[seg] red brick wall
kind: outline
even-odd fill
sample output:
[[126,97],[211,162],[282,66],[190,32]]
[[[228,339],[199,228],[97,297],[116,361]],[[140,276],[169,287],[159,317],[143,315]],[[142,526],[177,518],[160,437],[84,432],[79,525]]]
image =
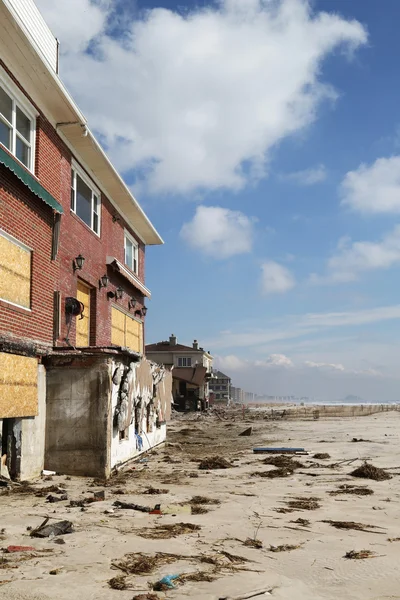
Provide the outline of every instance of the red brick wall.
[[[87,284],[92,287],[91,302],[91,345],[111,345],[111,302],[107,297],[107,291],[114,291],[119,285],[125,289],[124,297],[116,302],[124,309],[128,311],[128,301],[133,295],[137,300],[137,310],[143,306],[144,298],[138,290],[125,279],[106,268],[106,256],[113,256],[124,263],[124,227],[137,240],[137,236],[129,228],[121,217],[114,224],[111,217],[119,213],[102,193],[101,200],[101,229],[99,237],[75,215],[70,210],[71,170],[71,153],[54,128],[28,96],[27,97],[40,114],[37,120],[35,162],[35,174],[42,184],[63,207],[64,213],[61,219],[60,242],[57,264],[59,276],[42,301],[47,303],[51,293],[51,301],[45,309],[46,318],[51,316],[46,324],[46,340],[49,331],[53,326],[52,312],[53,302],[53,290],[61,291],[62,302],[61,333],[56,345],[64,346],[67,329],[64,307],[66,296],[76,297],[78,276]],[[138,240],[139,246],[139,262],[138,277],[144,284],[145,262],[145,245]],[[86,258],[82,271],[73,271],[73,259],[80,253]],[[98,289],[99,278],[106,273],[110,276],[110,284],[107,289]],[[75,344],[75,318],[69,334],[70,343]],[[20,89],[24,91],[1,60],[0,64],[14,80]],[[24,225],[29,229],[30,220]]]
[[53,333],[53,294],[58,276],[58,264],[51,259],[53,210],[30,191],[7,167],[0,165],[0,228],[33,249],[32,256],[32,268],[31,311],[16,307],[0,300],[0,337],[17,341],[38,342],[52,345]]

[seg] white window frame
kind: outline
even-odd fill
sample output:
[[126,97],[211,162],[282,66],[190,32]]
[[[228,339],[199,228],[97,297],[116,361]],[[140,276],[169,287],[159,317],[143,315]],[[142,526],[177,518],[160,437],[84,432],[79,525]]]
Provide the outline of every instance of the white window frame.
[[[36,128],[36,119],[39,113],[34,108],[4,70],[0,66],[0,85],[12,101],[12,122],[10,123],[4,116],[0,114],[0,120],[11,128],[11,149],[0,143],[0,145],[10,152],[17,161],[34,174],[35,164]],[[23,137],[16,129],[16,112],[17,106],[30,121],[30,142]],[[29,164],[25,165],[16,155],[16,143],[18,137],[30,148],[30,157]]]
[[178,367],[192,367],[192,357],[178,357]]
[[[124,232],[124,263],[131,271],[137,275],[138,275],[139,267],[139,245],[136,239],[125,229]],[[126,261],[126,241],[129,240],[132,244],[134,249],[136,262],[136,268],[135,270],[134,265],[129,265]]]
[[[70,210],[88,227],[100,238],[101,233],[101,192],[93,183],[76,161],[72,160],[71,167],[71,203]],[[76,211],[76,183],[77,175],[89,187],[92,193],[91,202],[91,223],[89,225],[79,217]],[[94,213],[96,213],[98,218],[98,232],[94,228]]]

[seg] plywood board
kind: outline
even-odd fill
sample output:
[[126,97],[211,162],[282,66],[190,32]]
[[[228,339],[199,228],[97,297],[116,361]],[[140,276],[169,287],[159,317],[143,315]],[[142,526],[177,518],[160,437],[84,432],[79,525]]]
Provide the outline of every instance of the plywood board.
[[112,344],[119,346],[125,346],[125,314],[121,311],[114,307],[111,307],[111,321],[112,331],[111,340]]
[[0,418],[29,417],[38,415],[37,360],[38,359],[5,353],[0,353]]
[[0,299],[8,301],[23,307],[30,308],[31,274],[31,252],[22,245],[21,246],[4,235],[0,232]]
[[77,282],[77,299],[83,304],[84,308],[83,315],[77,317],[76,326],[76,346],[81,347],[86,347],[90,345],[90,289],[80,281]]

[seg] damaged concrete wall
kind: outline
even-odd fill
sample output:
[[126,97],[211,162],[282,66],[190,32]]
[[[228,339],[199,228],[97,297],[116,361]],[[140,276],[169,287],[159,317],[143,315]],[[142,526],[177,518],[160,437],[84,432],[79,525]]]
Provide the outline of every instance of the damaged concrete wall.
[[170,417],[172,398],[172,379],[171,372],[164,367],[143,359],[138,363],[132,363],[125,365],[119,360],[114,361],[113,368],[112,413],[111,468],[115,467],[129,460],[164,441],[166,437],[166,420]]
[[165,440],[166,434],[166,420],[170,415],[172,399],[172,379],[170,371],[145,359],[135,362],[138,358],[122,352],[111,355],[94,356],[50,357],[47,374],[47,408],[46,433],[45,468],[67,474],[100,477],[108,477],[112,469]]
[[47,406],[45,468],[68,474],[92,476],[108,476],[110,468],[107,447],[107,431],[110,409],[110,370],[107,358],[102,357],[91,361],[75,358],[68,364],[53,361],[47,372]]
[[39,476],[44,468],[45,442],[46,414],[46,372],[43,365],[38,365],[38,416],[21,419],[21,449],[20,480],[26,480]]

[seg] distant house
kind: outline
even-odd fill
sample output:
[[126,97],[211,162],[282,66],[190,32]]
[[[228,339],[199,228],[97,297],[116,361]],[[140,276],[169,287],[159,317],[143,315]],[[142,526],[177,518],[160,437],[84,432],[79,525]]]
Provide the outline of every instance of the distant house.
[[172,334],[169,340],[147,345],[145,349],[147,359],[172,369],[173,387],[173,395],[175,408],[182,411],[203,410],[209,406],[209,380],[212,376],[212,366],[213,358],[211,354],[200,347],[196,339],[191,346],[178,344],[176,336]]
[[210,394],[212,394],[212,403],[222,403],[229,404],[231,397],[231,379],[229,376],[218,370],[214,370],[213,373],[212,383],[210,385]]

